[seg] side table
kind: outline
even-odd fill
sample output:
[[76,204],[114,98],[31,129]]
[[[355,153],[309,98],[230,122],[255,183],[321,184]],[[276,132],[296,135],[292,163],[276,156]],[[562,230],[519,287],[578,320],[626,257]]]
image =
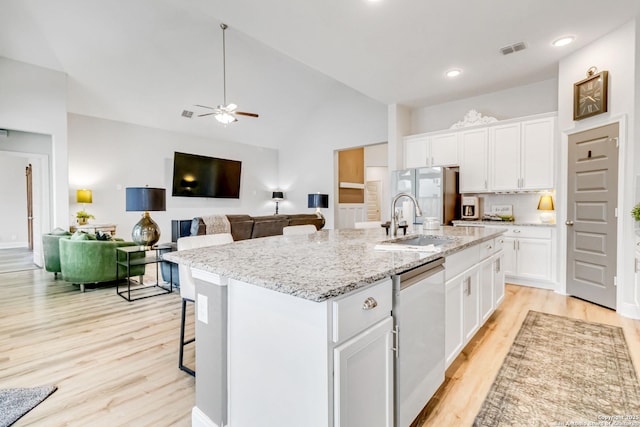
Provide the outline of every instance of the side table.
[[[173,292],[173,285],[171,267],[169,270],[169,280],[168,287],[160,285],[159,264],[171,262],[162,259],[162,253],[172,246],[162,245],[148,246],[126,246],[116,248],[116,277],[120,277],[120,269],[126,269],[127,282],[126,286],[121,286],[119,279],[116,284],[117,294],[128,301],[133,301]],[[142,265],[155,264],[156,270],[156,283],[145,285],[143,280],[137,281],[131,278],[130,272],[132,266]]]

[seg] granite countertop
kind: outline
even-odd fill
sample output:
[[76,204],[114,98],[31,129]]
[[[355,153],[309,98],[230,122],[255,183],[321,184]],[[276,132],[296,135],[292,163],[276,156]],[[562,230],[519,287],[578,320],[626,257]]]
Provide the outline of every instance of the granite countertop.
[[452,223],[459,226],[471,225],[496,226],[524,226],[547,227],[554,227],[557,225],[554,223],[526,222],[510,221],[503,221],[481,220],[453,220]]
[[428,235],[456,237],[452,242],[442,246],[441,252],[392,251],[374,249],[375,245],[388,239],[384,229],[354,229],[324,230],[308,235],[276,236],[239,241],[224,245],[166,253],[162,256],[166,259],[225,277],[238,280],[305,299],[320,302],[347,293],[389,276],[394,275],[490,239],[504,233],[504,229],[485,227],[441,227],[437,230],[429,230]]

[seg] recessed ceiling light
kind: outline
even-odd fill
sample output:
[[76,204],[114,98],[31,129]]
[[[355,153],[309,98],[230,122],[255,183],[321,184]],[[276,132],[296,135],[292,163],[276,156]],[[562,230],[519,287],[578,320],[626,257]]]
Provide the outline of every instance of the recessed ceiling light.
[[575,40],[575,36],[564,36],[560,38],[559,38],[552,42],[552,45],[556,47],[560,47],[565,46],[571,43]]
[[454,78],[462,74],[462,70],[458,69],[451,69],[446,72],[445,75],[450,78]]

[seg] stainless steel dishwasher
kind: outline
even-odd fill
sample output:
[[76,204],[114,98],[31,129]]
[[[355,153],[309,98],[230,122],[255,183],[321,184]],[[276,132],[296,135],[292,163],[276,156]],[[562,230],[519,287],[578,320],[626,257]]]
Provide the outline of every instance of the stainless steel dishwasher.
[[444,380],[445,366],[444,336],[445,300],[444,277],[444,258],[440,258],[429,263],[393,276],[393,309],[396,360],[395,367],[395,427],[407,427],[415,419]]

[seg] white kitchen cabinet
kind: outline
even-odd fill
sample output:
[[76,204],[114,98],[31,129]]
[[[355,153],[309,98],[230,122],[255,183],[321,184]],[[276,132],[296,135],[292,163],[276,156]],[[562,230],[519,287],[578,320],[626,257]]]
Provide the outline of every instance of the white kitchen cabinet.
[[554,151],[555,117],[543,118],[490,127],[489,157],[490,179],[490,191],[516,191],[550,189],[554,187]]
[[494,290],[493,294],[494,298],[494,310],[501,304],[504,299],[505,295],[505,274],[503,266],[504,264],[504,252],[494,256],[493,260],[494,272],[493,280]]
[[433,167],[438,166],[459,166],[459,151],[458,132],[452,132],[454,133],[449,133],[434,135],[428,138],[430,153],[430,162],[429,166]]
[[542,118],[544,119],[524,121],[522,125],[521,166],[521,190],[530,190],[549,189],[554,188],[554,163],[555,117]]
[[503,238],[499,237],[482,243],[449,256],[445,259],[445,365],[449,366],[502,301],[504,294],[504,275],[502,271],[502,254]]
[[520,147],[521,127],[520,123],[511,123],[506,125],[496,126],[490,129],[490,187],[492,191],[510,191],[519,188],[521,176],[520,159]]
[[[228,288],[228,404],[229,424],[239,427],[261,425],[278,420],[278,427],[368,426],[393,427],[393,368],[394,360],[391,310],[392,306],[392,286],[390,278],[383,280],[366,288],[328,301],[314,302],[231,279]],[[265,395],[276,396],[278,402],[295,402],[295,404],[273,404],[274,399],[265,399]],[[261,363],[256,363],[258,355]]]
[[504,255],[503,268],[506,279],[509,283],[521,284],[548,289],[554,287],[555,277],[555,234],[553,228],[547,227],[535,227],[518,226],[509,228],[504,238]]
[[404,145],[404,168],[412,168],[442,166],[457,166],[459,163],[459,154],[458,133],[456,132],[428,136],[425,134],[408,136],[403,139]]
[[480,269],[479,290],[480,322],[484,323],[493,312],[496,306],[495,303],[494,291],[495,261],[495,256],[482,262]]
[[460,174],[460,192],[465,193],[484,192],[488,191],[488,128],[475,128],[471,130],[461,131],[459,135],[461,151]]
[[463,332],[463,292],[464,278],[460,277],[446,282],[445,289],[445,366],[449,366],[451,362],[455,359],[462,349],[465,342]]
[[475,335],[480,326],[480,272],[478,268],[474,268],[464,275],[463,282],[463,335],[466,343]]
[[424,167],[429,166],[429,153],[428,140],[425,135],[414,135],[403,138],[404,146],[404,169]]
[[334,426],[338,427],[359,426],[370,426],[393,427],[393,407],[390,403],[393,399],[393,368],[392,335],[393,321],[391,317],[387,318],[344,343],[334,349],[334,399],[335,421]]

